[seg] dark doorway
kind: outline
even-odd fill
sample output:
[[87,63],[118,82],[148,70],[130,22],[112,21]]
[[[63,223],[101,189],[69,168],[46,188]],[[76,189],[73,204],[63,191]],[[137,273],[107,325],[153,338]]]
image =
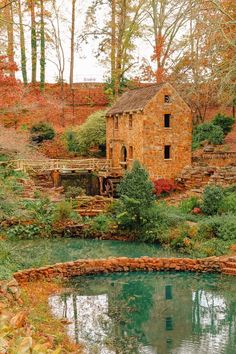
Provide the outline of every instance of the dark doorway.
[[125,146],[122,146],[121,150],[121,154],[120,161],[121,165],[125,170],[127,167],[127,150]]

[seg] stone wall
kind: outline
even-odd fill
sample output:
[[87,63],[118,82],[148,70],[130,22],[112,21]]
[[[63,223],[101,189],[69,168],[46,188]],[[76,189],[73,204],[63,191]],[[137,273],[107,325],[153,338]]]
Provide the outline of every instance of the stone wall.
[[119,272],[142,271],[180,271],[203,272],[209,272],[231,274],[236,275],[236,257],[213,257],[202,259],[176,258],[152,258],[148,257],[134,258],[119,257],[121,258],[97,259],[91,259],[79,260],[74,262],[60,263],[50,266],[34,269],[30,269],[18,272],[13,275],[20,285],[28,281],[45,280],[49,281],[55,278],[60,278],[64,279],[72,277],[84,275],[99,274]]
[[196,164],[196,163],[191,166],[185,167],[180,175],[176,180],[177,184],[187,189],[199,188],[203,188],[208,184],[216,184],[220,185],[224,187],[229,186],[236,183],[236,166],[228,166],[218,167],[209,165],[201,164]]
[[[107,117],[107,157],[112,160],[113,170],[119,174],[121,173],[122,153],[122,149],[126,148],[127,154],[127,167],[131,166],[133,160],[139,160],[147,169],[152,179],[159,178],[174,178],[180,173],[184,166],[191,164],[192,119],[190,109],[173,88],[169,85],[165,85],[143,109],[137,112],[132,112],[132,127],[129,126],[129,113],[120,114],[115,117]],[[170,155],[170,159],[164,159],[164,151],[165,145],[171,145]],[[164,128],[164,116],[166,113],[171,115],[169,128]],[[164,95],[171,95],[171,103],[164,103]],[[118,120],[118,125],[115,124],[115,120]]]
[[[175,178],[181,171],[184,167],[191,164],[191,160],[192,154],[191,150],[192,138],[192,117],[190,109],[184,101],[180,97],[176,91],[169,85],[165,85],[153,99],[148,104],[144,110],[144,122],[143,139],[144,143],[143,150],[143,155],[144,165],[148,167],[151,178]],[[164,128],[164,114],[170,114],[170,128]],[[166,145],[170,145],[170,159],[164,159],[164,148]],[[164,97],[165,95],[169,95],[171,99],[170,103],[163,103]]]
[[209,165],[215,167],[223,167],[232,165],[236,165],[236,152],[232,152],[231,151],[227,152],[213,152],[209,153],[203,152],[200,158],[193,158],[193,161],[197,162],[201,162]]

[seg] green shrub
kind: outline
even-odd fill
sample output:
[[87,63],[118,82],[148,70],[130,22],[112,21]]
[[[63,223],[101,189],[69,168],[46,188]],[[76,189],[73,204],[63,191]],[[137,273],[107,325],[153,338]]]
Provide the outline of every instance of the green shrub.
[[33,125],[30,131],[31,135],[31,141],[38,144],[46,140],[52,140],[55,136],[55,132],[53,128],[50,124],[44,122],[40,122],[34,125]]
[[223,130],[224,134],[225,135],[226,135],[231,131],[235,121],[236,120],[232,117],[228,117],[224,115],[219,113],[214,118],[212,122],[214,125],[218,126]]
[[236,219],[235,215],[231,214],[222,217],[222,222],[218,229],[218,238],[220,238],[227,241],[232,240],[236,240]]
[[[45,228],[41,225],[33,223],[31,224],[27,225],[22,224],[16,225],[12,227],[7,230],[7,234],[8,238],[17,239],[33,239],[39,237],[49,237],[49,229],[47,224]],[[51,227],[50,230],[51,232]]]
[[210,122],[209,122],[198,125],[194,130],[193,133],[193,148],[195,147],[196,148],[200,146],[200,145],[203,141],[207,141],[212,144],[217,145],[223,144],[224,140],[224,133],[221,127]]
[[225,241],[214,238],[209,240],[194,243],[192,248],[191,253],[194,257],[202,257],[219,256],[227,254],[230,245],[226,242]]
[[200,206],[200,202],[198,198],[193,196],[189,198],[182,201],[181,202],[179,207],[182,212],[188,214],[186,213],[191,213],[194,208],[199,208]]
[[54,214],[54,221],[58,222],[65,221],[71,218],[71,214],[73,213],[73,209],[71,203],[66,201],[59,202],[56,206]]
[[82,187],[70,186],[66,189],[65,195],[67,200],[68,199],[73,198],[73,199],[79,196],[81,196],[85,195],[85,191]]
[[204,191],[203,196],[202,210],[205,214],[210,215],[215,215],[218,211],[222,202],[224,195],[223,190],[222,188],[218,186],[213,185],[211,186],[207,186]]
[[197,238],[201,240],[205,240],[215,238],[219,237],[218,236],[218,230],[222,223],[222,217],[220,216],[211,216],[213,217],[208,217],[208,218],[200,222],[198,226],[198,231]]
[[65,138],[68,150],[68,151],[73,152],[80,152],[77,150],[79,150],[77,138],[77,135],[75,131],[70,131],[72,130],[68,131],[67,131],[64,136]]
[[109,216],[104,214],[101,214],[92,219],[92,220],[89,225],[89,230],[93,232],[104,233],[108,233],[111,229],[114,224],[114,220]]
[[222,213],[227,213],[231,212],[235,214],[236,216],[236,193],[232,193],[227,195],[223,198],[222,204],[220,206],[219,211]]
[[[13,238],[28,239],[32,239],[36,237],[50,237],[52,232],[52,228],[54,216],[54,212],[55,208],[53,204],[47,199],[39,199],[41,200],[26,201],[22,201],[21,204],[22,213],[24,212],[26,216],[24,221],[18,225],[13,226],[7,230],[7,235]],[[26,218],[28,221],[26,224]]]
[[215,126],[211,131],[208,138],[209,143],[210,143],[214,145],[220,145],[224,143],[224,135],[223,131],[219,126]]
[[199,223],[198,233],[197,237],[199,240],[203,240],[215,238],[222,239],[226,241],[229,241],[236,240],[236,219],[234,214],[226,214],[222,216],[216,216],[210,217],[203,221]]
[[89,116],[85,123],[81,125],[78,129],[73,132],[69,131],[65,136],[67,141],[68,149],[71,151],[77,152],[83,154],[88,154],[90,149],[96,146],[99,147],[99,146],[103,147],[106,142],[106,122],[105,115],[106,111],[97,111]]
[[170,229],[169,232],[169,240],[171,247],[178,249],[192,248],[191,247],[191,243],[192,245],[191,238],[191,234],[190,236],[191,230],[191,228],[189,224],[183,223],[178,228]]

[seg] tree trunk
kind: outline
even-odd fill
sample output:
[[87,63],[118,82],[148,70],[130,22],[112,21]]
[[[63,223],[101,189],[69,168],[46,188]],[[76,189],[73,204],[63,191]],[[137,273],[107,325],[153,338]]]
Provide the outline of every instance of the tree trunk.
[[71,36],[71,52],[70,69],[70,86],[72,89],[74,77],[74,46],[75,28],[75,10],[76,0],[72,0],[72,19]]
[[27,85],[28,81],[27,76],[26,55],[25,41],[24,30],[23,22],[22,17],[21,0],[19,0],[18,6],[19,4],[18,11],[19,18],[20,34],[20,39],[21,57],[21,68],[24,85]]
[[115,93],[115,97],[117,97],[119,93],[120,86],[122,73],[121,74],[122,63],[123,45],[122,41],[125,29],[126,16],[127,10],[127,4],[126,0],[122,0],[121,2],[121,6],[119,16],[119,31],[117,43],[117,52],[116,61],[115,80],[115,87],[114,89]]
[[40,44],[41,48],[40,67],[40,89],[42,93],[44,91],[45,83],[45,33],[44,14],[44,9],[43,0],[40,0]]
[[116,0],[112,0],[111,9],[112,13],[111,26],[111,64],[111,82],[114,83],[115,81],[116,63]]
[[[5,13],[7,24],[7,54],[9,61],[9,62],[14,63],[14,37],[13,18],[13,10],[12,3],[9,3],[9,5],[5,7]],[[15,72],[11,70],[10,75],[11,77],[15,77]]]
[[36,83],[37,73],[37,45],[36,28],[35,9],[35,0],[31,0],[30,3],[31,21],[31,55],[32,73],[32,78],[31,80],[34,85]]

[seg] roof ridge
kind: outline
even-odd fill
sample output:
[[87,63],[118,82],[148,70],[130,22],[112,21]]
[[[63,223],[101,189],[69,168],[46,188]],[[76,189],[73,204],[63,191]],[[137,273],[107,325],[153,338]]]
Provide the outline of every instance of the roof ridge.
[[144,108],[149,101],[154,97],[163,86],[166,83],[156,84],[158,83],[153,83],[153,84],[133,89],[129,89],[123,93],[108,111],[106,115],[108,116],[122,113],[132,111],[136,111]]

